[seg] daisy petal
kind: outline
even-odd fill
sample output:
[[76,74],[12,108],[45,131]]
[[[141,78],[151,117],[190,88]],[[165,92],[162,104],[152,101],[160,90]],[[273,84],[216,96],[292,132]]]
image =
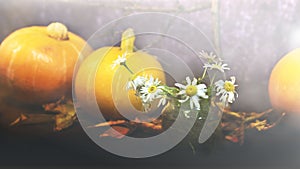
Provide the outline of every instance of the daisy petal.
[[187,96],[184,100],[177,100],[181,103],[183,103],[187,101],[187,99],[188,101],[190,97]]
[[195,78],[193,78],[192,84],[194,87],[197,83],[197,79]]
[[180,90],[182,91],[178,92],[178,95],[182,95],[187,93],[186,92],[185,90]]
[[191,81],[190,77],[187,76],[186,79],[188,85],[191,85]]
[[175,83],[174,85],[179,88],[183,89],[187,89],[185,88],[187,87],[179,83]]
[[232,84],[234,84],[236,80],[237,79],[233,76],[231,77],[230,77]]

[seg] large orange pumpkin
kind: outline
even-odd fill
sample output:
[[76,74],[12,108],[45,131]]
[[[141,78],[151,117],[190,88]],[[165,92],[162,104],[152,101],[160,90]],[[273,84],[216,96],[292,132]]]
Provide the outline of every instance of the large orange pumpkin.
[[[127,117],[133,117],[137,114],[127,110],[131,107],[139,111],[142,110],[141,100],[136,96],[134,90],[126,91],[125,86],[129,80],[138,75],[143,76],[148,75],[157,78],[163,83],[165,83],[165,75],[162,67],[155,57],[145,52],[139,51],[133,51],[135,37],[132,29],[128,29],[123,33],[120,47],[103,47],[94,51],[92,54],[87,57],[81,65],[76,76],[75,85],[75,92],[77,97],[81,98],[81,101],[88,105],[90,100],[88,95],[95,95],[100,109],[105,118],[113,120],[124,118],[123,114]],[[115,60],[125,53],[127,53],[126,58],[127,59],[126,63],[128,66],[136,75],[132,75],[124,66],[119,65],[112,69],[112,65]],[[95,88],[95,91],[89,91],[94,84]],[[118,105],[119,110],[117,110],[116,105]],[[97,112],[89,112],[93,114]],[[120,111],[122,111],[120,115]]]
[[[52,23],[46,27],[44,26],[33,26],[20,29],[10,34],[2,43],[0,47],[0,80],[2,84],[12,91],[13,97],[26,103],[37,104],[49,102],[56,100],[65,95],[71,94],[72,80],[74,66],[81,51],[86,44],[86,42],[80,37],[68,31],[65,25],[58,23]],[[86,47],[82,54],[87,55],[93,51],[90,47]]]
[[296,112],[300,113],[300,48],[299,48],[292,51],[283,57],[275,66],[272,71],[269,81],[269,93],[271,102],[274,107],[280,110],[290,112]]

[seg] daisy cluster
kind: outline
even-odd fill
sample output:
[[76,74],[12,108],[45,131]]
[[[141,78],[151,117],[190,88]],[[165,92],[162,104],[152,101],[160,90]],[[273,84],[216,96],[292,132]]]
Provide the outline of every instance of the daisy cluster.
[[134,90],[136,91],[136,95],[141,98],[143,106],[145,111],[147,111],[150,109],[152,101],[159,99],[158,107],[161,106],[165,105],[167,102],[167,94],[168,93],[164,92],[164,88],[165,88],[158,79],[157,77],[156,79],[152,76],[149,77],[149,78],[146,76],[137,76],[132,80],[127,83],[126,89],[129,90]]
[[235,77],[230,77],[230,80],[219,80],[215,82],[211,82],[211,86],[207,86],[203,81],[204,77],[207,75],[207,71],[214,70],[219,71],[223,73],[230,69],[227,64],[223,63],[223,59],[218,58],[215,54],[202,51],[198,55],[207,62],[203,66],[204,71],[202,77],[198,79],[189,77],[186,77],[184,83],[175,83],[173,87],[168,86],[162,83],[158,78],[154,78],[152,75],[148,76],[135,76],[126,64],[126,53],[121,56],[118,56],[118,59],[114,61],[112,66],[114,68],[118,65],[124,66],[127,70],[133,74],[133,78],[127,82],[126,90],[134,90],[137,97],[141,99],[144,107],[144,111],[149,111],[151,107],[152,103],[156,101],[158,107],[166,105],[170,100],[177,100],[181,104],[188,104],[191,111],[192,110],[201,110],[200,104],[201,100],[205,99],[209,99],[210,95],[208,88],[215,90],[217,98],[219,96],[219,101],[223,103],[224,106],[228,106],[229,103],[233,103],[238,95],[236,91]]

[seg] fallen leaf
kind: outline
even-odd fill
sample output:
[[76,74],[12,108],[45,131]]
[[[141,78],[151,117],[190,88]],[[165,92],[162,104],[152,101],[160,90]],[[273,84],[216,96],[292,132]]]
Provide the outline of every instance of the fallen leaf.
[[120,126],[112,126],[111,128],[107,130],[99,136],[102,137],[110,137],[120,139],[122,138],[130,132],[130,129],[126,127]]
[[261,120],[263,121],[257,120],[254,122],[250,123],[250,127],[252,128],[256,128],[258,131],[262,131],[263,130],[268,126],[267,121],[268,120]]
[[239,141],[238,137],[234,136],[225,136],[225,139],[234,143],[238,143]]
[[117,125],[124,124],[128,121],[122,120],[118,120],[116,121],[112,121],[104,122],[94,125],[86,127],[88,128],[92,128],[101,127],[108,126]]
[[75,120],[76,118],[75,113],[71,112],[68,112],[68,114],[57,114],[55,117],[55,129],[53,130],[57,131],[60,131],[71,126]]
[[10,123],[10,126],[12,126],[17,124],[21,122],[22,121],[24,121],[29,118],[26,116],[25,116],[22,112],[21,115],[14,121]]
[[53,122],[55,118],[55,116],[50,114],[27,114],[21,113],[19,117],[17,119],[10,123],[10,126],[19,125],[24,125],[37,124]]

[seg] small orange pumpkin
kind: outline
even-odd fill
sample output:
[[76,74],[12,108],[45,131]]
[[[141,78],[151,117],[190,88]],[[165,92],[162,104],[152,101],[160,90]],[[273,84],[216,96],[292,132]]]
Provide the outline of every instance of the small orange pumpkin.
[[300,47],[290,52],[283,57],[275,66],[272,71],[269,81],[269,93],[271,102],[273,107],[283,111],[300,113],[300,78],[299,74],[300,70]]
[[[163,84],[167,81],[161,64],[155,57],[145,52],[133,50],[134,46],[135,38],[133,30],[130,28],[123,32],[121,42],[121,46],[109,46],[100,48],[96,50],[83,61],[77,73],[74,86],[77,99],[88,105],[94,102],[88,97],[95,95],[101,112],[106,119],[113,120],[124,119],[124,115],[129,117],[133,117],[137,115],[136,113],[129,111],[131,106],[138,111],[142,111],[142,101],[135,95],[135,91],[131,90],[127,92],[125,89],[128,80],[136,76],[152,76],[159,79]],[[118,65],[114,68],[111,66],[116,59],[124,54],[126,53],[127,64],[135,74],[133,76],[124,66]],[[93,85],[95,86],[95,91],[90,91]],[[118,103],[119,110],[115,107]],[[94,112],[89,112],[93,115],[97,113]],[[130,103],[125,101],[129,99]],[[119,90],[119,92],[112,92],[115,91]]]
[[93,51],[89,46],[85,47],[86,42],[80,37],[68,31],[65,25],[55,22],[57,23],[52,23],[46,27],[44,26],[33,26],[20,29],[10,34],[2,43],[0,47],[0,79],[1,83],[13,92],[13,97],[18,99],[27,103],[33,103],[37,104],[49,102],[56,100],[63,96],[70,95],[71,93],[73,70],[78,57],[84,46],[85,51],[82,51],[81,55],[88,55]]

